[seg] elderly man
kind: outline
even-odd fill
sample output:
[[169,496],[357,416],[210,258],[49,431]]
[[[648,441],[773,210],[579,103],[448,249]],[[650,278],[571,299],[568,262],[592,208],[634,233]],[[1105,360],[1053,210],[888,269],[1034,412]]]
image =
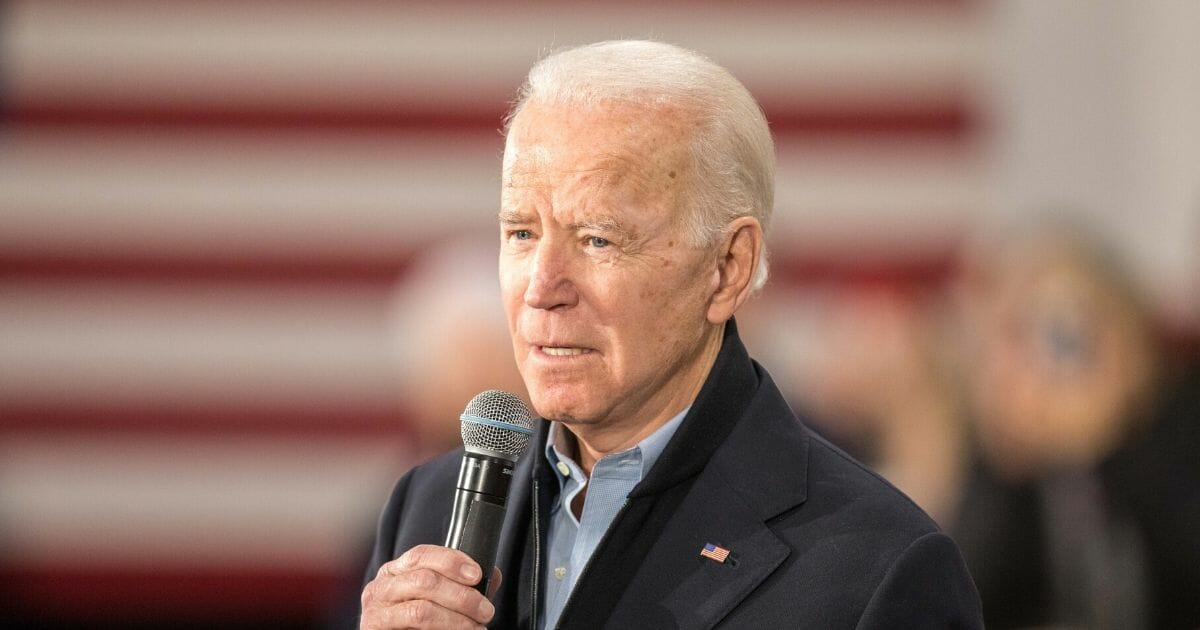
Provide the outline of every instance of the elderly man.
[[737,335],[733,314],[767,278],[763,237],[773,203],[773,146],[765,119],[753,98],[727,71],[695,53],[661,43],[624,41],[595,44],[552,55],[533,67],[509,121],[502,170],[500,282],[516,359],[540,422],[532,446],[516,467],[496,568],[491,567],[494,604],[473,589],[484,574],[466,554],[435,545],[444,540],[461,453],[453,453],[412,471],[399,482],[383,514],[363,601],[362,628],[454,627],[577,628],[980,627],[977,593],[954,544],[902,494],[802,426],[762,367],[751,360]]

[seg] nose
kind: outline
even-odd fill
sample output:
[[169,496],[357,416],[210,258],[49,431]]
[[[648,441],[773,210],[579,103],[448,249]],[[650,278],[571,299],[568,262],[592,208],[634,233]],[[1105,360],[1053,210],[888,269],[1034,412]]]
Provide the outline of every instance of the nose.
[[524,297],[525,304],[531,308],[549,310],[568,308],[577,302],[578,296],[572,273],[572,262],[570,253],[565,251],[564,244],[548,238],[543,238],[537,242],[532,254]]

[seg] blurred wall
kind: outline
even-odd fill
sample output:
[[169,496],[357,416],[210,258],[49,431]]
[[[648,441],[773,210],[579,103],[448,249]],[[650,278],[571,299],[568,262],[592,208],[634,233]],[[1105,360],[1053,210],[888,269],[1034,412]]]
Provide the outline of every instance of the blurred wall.
[[1175,1],[1147,3],[1107,0],[1096,2],[999,2],[989,6],[991,39],[988,56],[988,105],[994,132],[989,143],[989,223],[1013,222],[1032,214],[1069,208],[1117,244],[1136,276],[1155,298],[1160,315],[1174,326],[1194,328],[1200,304],[1200,178],[1200,38],[1194,37],[1194,27],[1200,23],[1200,3]]

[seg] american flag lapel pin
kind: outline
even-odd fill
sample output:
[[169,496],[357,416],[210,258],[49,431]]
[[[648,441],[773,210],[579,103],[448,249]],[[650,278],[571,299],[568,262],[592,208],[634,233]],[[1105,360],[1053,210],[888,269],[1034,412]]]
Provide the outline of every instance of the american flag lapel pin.
[[724,563],[730,552],[729,550],[720,546],[711,543],[707,543],[700,552],[700,555],[720,563]]

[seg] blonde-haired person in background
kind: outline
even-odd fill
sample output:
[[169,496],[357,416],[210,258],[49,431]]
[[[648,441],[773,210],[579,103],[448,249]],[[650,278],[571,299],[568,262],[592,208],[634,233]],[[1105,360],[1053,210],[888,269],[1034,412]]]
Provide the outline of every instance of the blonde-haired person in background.
[[1081,223],[1062,218],[1030,225],[981,243],[966,258],[962,285],[963,337],[968,348],[962,364],[978,456],[949,529],[961,546],[980,588],[988,627],[1196,628],[1200,620],[1200,486],[1200,387],[1194,374],[1177,375],[1168,363],[1152,313],[1120,257]]

